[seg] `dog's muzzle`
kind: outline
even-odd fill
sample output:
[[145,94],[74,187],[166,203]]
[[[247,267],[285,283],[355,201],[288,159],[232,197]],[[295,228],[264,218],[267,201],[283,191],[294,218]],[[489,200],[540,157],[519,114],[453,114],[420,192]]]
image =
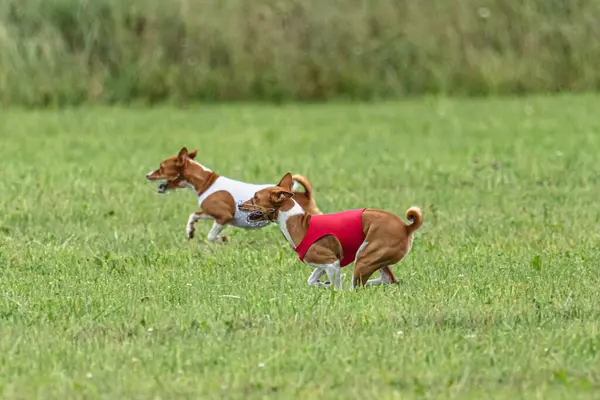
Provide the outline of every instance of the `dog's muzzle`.
[[252,212],[247,212],[247,216],[246,218],[247,222],[251,224],[260,222],[265,221],[267,220],[262,212],[258,211],[250,211]]
[[237,209],[240,214],[245,214],[245,218],[248,225],[257,227],[266,225],[270,222],[266,214],[261,210],[257,206],[255,210],[246,210],[242,209],[244,201],[242,201],[237,204]]
[[159,194],[163,194],[167,192],[168,185],[168,181],[164,181],[166,182],[161,182],[158,187],[158,192]]

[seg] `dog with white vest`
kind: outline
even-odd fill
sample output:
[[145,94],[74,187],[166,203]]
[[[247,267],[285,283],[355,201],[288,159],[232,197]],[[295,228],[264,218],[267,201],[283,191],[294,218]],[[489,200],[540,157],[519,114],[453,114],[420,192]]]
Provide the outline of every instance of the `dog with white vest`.
[[[287,240],[304,263],[315,268],[308,280],[308,285],[326,287],[333,285],[334,290],[341,290],[341,268],[355,261],[352,282],[352,289],[359,284],[366,286],[395,283],[396,279],[390,267],[399,262],[408,254],[412,246],[414,232],[423,224],[422,211],[417,207],[410,207],[406,213],[406,218],[412,223],[406,224],[397,216],[387,211],[365,208],[328,214],[313,215],[305,210],[292,191],[293,179],[288,171],[278,185],[260,189],[250,198],[238,206],[239,210],[247,214],[248,223],[276,222]],[[369,279],[375,271],[380,271],[380,278]],[[321,282],[320,278],[326,273],[330,282]]]
[[[196,223],[202,219],[213,219],[213,225],[207,236],[208,241],[223,243],[228,241],[227,237],[219,235],[228,225],[245,229],[258,229],[267,226],[270,221],[254,222],[248,222],[247,216],[238,209],[237,205],[252,196],[257,191],[274,185],[272,184],[253,184],[235,180],[219,175],[196,161],[197,150],[189,152],[184,146],[178,154],[161,162],[159,168],[145,175],[148,181],[162,181],[158,190],[160,194],[179,188],[189,188],[195,193],[201,210],[193,213],[189,216],[186,228],[186,233],[188,240],[194,237]],[[312,188],[308,179],[300,175],[293,175],[294,186],[304,186],[304,192],[294,192],[295,199],[311,214],[321,214],[314,200]]]

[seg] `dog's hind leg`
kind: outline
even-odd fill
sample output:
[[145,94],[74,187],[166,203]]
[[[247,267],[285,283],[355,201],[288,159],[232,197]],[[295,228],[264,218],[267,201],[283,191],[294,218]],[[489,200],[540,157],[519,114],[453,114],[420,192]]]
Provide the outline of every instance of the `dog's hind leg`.
[[[352,289],[359,285],[374,285],[394,283],[396,282],[393,272],[389,266],[398,262],[403,258],[404,254],[396,250],[395,248],[390,251],[381,251],[381,248],[374,244],[368,245],[369,244],[366,240],[360,248],[355,262],[352,280]],[[368,280],[375,271],[380,270],[381,277],[379,278]]]
[[379,278],[371,279],[368,280],[365,284],[365,286],[379,285],[384,284],[389,284],[397,282],[389,266],[387,266],[382,268],[379,271],[381,275]]

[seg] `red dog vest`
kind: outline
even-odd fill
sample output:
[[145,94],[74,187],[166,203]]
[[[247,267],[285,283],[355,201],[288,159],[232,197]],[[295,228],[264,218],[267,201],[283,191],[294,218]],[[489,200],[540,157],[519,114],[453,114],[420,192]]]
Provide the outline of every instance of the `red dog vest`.
[[358,250],[364,241],[365,237],[362,225],[362,214],[365,208],[361,209],[344,211],[329,214],[315,215],[311,216],[308,229],[300,244],[294,249],[302,262],[306,253],[314,242],[327,235],[334,235],[341,243],[343,250],[343,258],[341,261],[341,268],[354,261]]

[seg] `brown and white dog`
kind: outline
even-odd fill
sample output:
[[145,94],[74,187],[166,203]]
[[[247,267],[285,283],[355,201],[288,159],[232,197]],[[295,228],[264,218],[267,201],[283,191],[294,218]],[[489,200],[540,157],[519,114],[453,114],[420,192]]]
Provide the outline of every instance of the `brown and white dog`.
[[[412,246],[413,234],[423,223],[423,217],[419,207],[412,207],[407,210],[406,217],[412,223],[407,225],[398,217],[390,212],[374,209],[365,209],[329,214],[316,215],[312,216],[306,212],[292,191],[293,177],[287,172],[278,185],[262,189],[256,192],[253,197],[238,206],[240,210],[247,213],[249,221],[268,221],[277,222],[283,234],[304,263],[315,268],[307,283],[312,286],[329,286],[332,282],[334,290],[341,289],[341,267],[355,261],[352,288],[359,284],[366,285],[388,284],[397,282],[390,266],[399,262],[407,255]],[[382,277],[375,279],[369,279],[373,273],[379,270]],[[329,282],[321,282],[320,279],[326,272]]]
[[[189,188],[196,194],[201,211],[194,212],[189,217],[186,228],[187,239],[193,239],[195,231],[195,225],[199,219],[213,219],[214,223],[206,238],[211,242],[227,242],[227,236],[220,237],[221,232],[229,225],[246,229],[258,229],[268,225],[269,221],[257,223],[249,223],[247,217],[238,211],[237,204],[249,198],[257,191],[274,185],[270,184],[257,185],[238,181],[221,176],[195,161],[197,150],[190,152],[184,146],[178,154],[163,161],[158,169],[145,175],[148,181],[163,181],[159,187],[159,193],[165,193],[169,190],[181,188]],[[304,187],[305,192],[294,192],[295,199],[311,214],[320,214],[313,197],[312,187],[307,179],[300,175],[294,175],[293,182]]]

